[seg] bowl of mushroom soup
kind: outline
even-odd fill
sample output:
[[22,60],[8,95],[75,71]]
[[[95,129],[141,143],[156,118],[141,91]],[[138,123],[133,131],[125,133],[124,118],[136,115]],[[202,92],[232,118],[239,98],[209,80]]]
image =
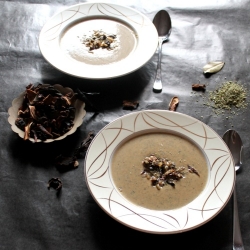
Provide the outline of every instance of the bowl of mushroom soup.
[[159,234],[172,234],[187,231],[200,226],[211,220],[222,210],[229,200],[233,190],[235,179],[235,175],[232,157],[230,152],[226,145],[219,135],[208,126],[195,118],[176,112],[161,110],[147,110],[132,113],[116,119],[101,130],[93,140],[87,152],[85,160],[85,177],[88,188],[95,201],[110,217],[131,228],[145,232]]
[[119,77],[130,73],[137,70],[149,61],[156,51],[158,44],[158,34],[155,27],[150,19],[135,9],[116,4],[108,3],[82,3],[76,5],[70,6],[51,17],[45,24],[40,33],[39,40],[39,46],[42,54],[47,61],[54,67],[63,72],[77,77],[98,80]]

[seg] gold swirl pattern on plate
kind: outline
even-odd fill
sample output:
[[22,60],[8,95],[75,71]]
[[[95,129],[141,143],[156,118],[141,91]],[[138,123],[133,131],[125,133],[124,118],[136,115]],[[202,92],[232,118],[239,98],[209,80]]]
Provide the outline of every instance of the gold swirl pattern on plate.
[[56,16],[54,16],[48,26],[44,29],[43,33],[46,37],[46,40],[49,42],[53,40],[58,38],[61,34],[63,28],[65,27],[73,21],[83,18],[88,18],[92,16],[97,16],[109,17],[113,19],[116,18],[120,20],[133,22],[136,25],[143,27],[145,24],[145,20],[143,16],[136,12],[129,9],[125,8],[120,9],[119,6],[114,6],[109,4],[101,3],[95,3],[85,7],[85,5],[77,5],[65,10]]

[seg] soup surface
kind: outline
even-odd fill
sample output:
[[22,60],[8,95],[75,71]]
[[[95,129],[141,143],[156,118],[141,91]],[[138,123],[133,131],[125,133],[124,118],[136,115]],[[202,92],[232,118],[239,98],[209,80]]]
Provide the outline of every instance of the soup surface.
[[[74,59],[83,63],[95,65],[104,65],[123,60],[133,51],[136,46],[137,42],[135,32],[127,26],[121,23],[114,20],[104,19],[90,19],[75,24],[68,28],[63,34],[60,41],[60,46],[63,52],[73,59]],[[102,31],[106,34],[112,34],[116,36],[117,44],[118,46],[111,50],[104,49],[102,48],[92,50],[94,51],[89,51],[89,48],[84,45],[83,41],[84,37],[88,37],[92,36],[94,31]]]
[[[205,156],[199,148],[188,140],[175,134],[161,133],[151,133],[137,136],[130,139],[119,146],[115,151],[111,160],[111,174],[115,185],[122,195],[131,202],[139,206],[155,210],[168,210],[178,208],[187,204],[196,198],[202,191],[207,183],[208,175],[208,166]],[[166,185],[159,190],[155,187],[151,185],[151,181],[141,175],[143,168],[142,162],[145,157],[152,155],[167,158],[175,163],[176,167],[184,166],[187,170],[187,165],[191,165],[198,171],[199,175],[185,171],[185,177],[175,182],[175,187],[170,185]]]

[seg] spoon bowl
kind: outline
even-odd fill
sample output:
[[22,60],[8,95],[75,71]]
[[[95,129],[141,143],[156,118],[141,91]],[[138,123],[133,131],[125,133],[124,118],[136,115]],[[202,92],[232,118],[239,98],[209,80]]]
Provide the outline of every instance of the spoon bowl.
[[171,33],[172,26],[171,24],[171,20],[170,16],[168,12],[164,10],[160,10],[155,16],[153,20],[153,24],[154,24],[157,30],[158,34],[158,59],[156,75],[155,80],[153,87],[153,91],[156,92],[161,92],[162,90],[161,70],[161,65],[162,49],[162,45],[169,37]]
[[229,148],[233,157],[235,165],[235,171],[238,171],[241,167],[242,166],[241,155],[243,147],[243,144],[241,139],[238,133],[234,130],[230,129],[231,130],[227,130],[223,136],[223,139]]

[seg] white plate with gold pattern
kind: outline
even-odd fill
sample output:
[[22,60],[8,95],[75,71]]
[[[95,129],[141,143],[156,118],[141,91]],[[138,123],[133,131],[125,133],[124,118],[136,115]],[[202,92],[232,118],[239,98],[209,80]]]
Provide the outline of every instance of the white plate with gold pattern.
[[[119,118],[115,120],[106,126],[96,135],[88,149],[85,160],[85,177],[88,188],[95,201],[106,213],[119,222],[131,228],[145,232],[159,234],[170,234],[184,232],[199,227],[212,219],[225,207],[231,196],[234,187],[235,179],[234,162],[231,154],[228,148],[219,135],[208,126],[202,122],[194,118],[181,113],[161,110],[145,110],[147,111],[134,112]],[[188,139],[198,146],[204,154],[207,160],[207,165],[209,174],[205,188],[195,199],[180,208],[168,210],[154,210],[136,205],[125,198],[120,191],[114,184],[112,177],[110,160],[117,147],[133,135],[147,133],[150,131],[165,131],[168,133],[178,134]]]
[[[158,37],[156,29],[151,20],[141,13],[131,8],[119,5],[108,3],[84,3],[69,7],[54,16],[45,24],[40,33],[39,40],[39,44],[41,52],[45,59],[56,68],[63,72],[80,78],[97,79],[104,79],[122,76],[130,73],[138,69],[150,60],[157,48],[158,42]],[[94,31],[101,31],[105,34],[115,35],[116,45],[113,49],[107,49],[101,48],[90,50],[85,44],[86,39],[92,36]]]

